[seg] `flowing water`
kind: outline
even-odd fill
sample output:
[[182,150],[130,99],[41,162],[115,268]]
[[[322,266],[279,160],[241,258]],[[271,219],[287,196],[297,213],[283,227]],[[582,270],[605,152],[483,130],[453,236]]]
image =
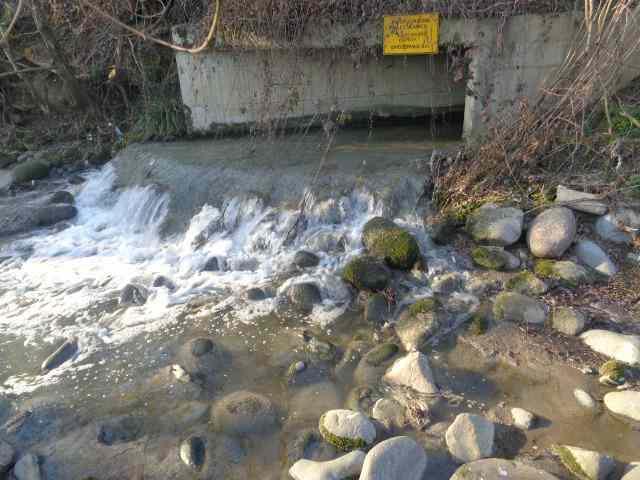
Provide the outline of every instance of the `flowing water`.
[[[186,401],[212,402],[225,393],[245,388],[268,395],[281,410],[283,429],[272,440],[242,444],[247,459],[227,478],[280,478],[283,450],[296,426],[314,426],[324,410],[348,405],[353,382],[337,379],[306,395],[282,385],[287,368],[304,354],[303,338],[310,332],[344,350],[356,335],[373,343],[388,335],[367,325],[338,273],[347,261],[363,252],[360,236],[367,219],[393,211],[396,222],[413,232],[427,258],[428,272],[404,279],[401,305],[432,294],[429,281],[441,273],[457,271],[469,278],[465,262],[453,249],[435,246],[423,230],[423,209],[416,209],[422,179],[417,175],[393,193],[394,206],[375,184],[362,179],[362,160],[369,159],[410,162],[428,159],[436,144],[414,134],[396,143],[368,137],[340,141],[328,165],[360,169],[342,178],[343,185],[312,197],[304,223],[289,243],[298,213],[290,201],[306,188],[297,174],[279,175],[286,186],[279,196],[256,192],[260,172],[250,167],[242,193],[231,187],[221,192],[207,190],[205,202],[177,196],[198,195],[198,169],[220,167],[202,165],[204,152],[243,152],[242,140],[133,147],[134,154],[85,173],[86,183],[77,187],[61,183],[55,185],[75,192],[78,216],[64,228],[43,229],[4,242],[0,275],[0,423],[28,409],[34,420],[11,440],[43,454],[51,478],[94,475],[98,478],[135,478],[136,469],[170,455],[190,429],[166,419]],[[459,411],[486,411],[502,402],[531,409],[549,421],[522,440],[522,448],[532,450],[559,441],[603,449],[623,460],[635,460],[640,434],[605,414],[591,418],[574,408],[555,408],[570,403],[573,388],[597,389],[593,381],[578,372],[549,372],[547,380],[530,380],[526,371],[479,361],[469,348],[448,341],[434,347],[431,356],[438,380],[455,400],[433,409],[433,422],[446,421]],[[87,443],[79,432],[98,421],[125,413],[144,417],[147,442],[158,441],[165,456],[135,449],[113,462],[97,450],[74,455],[73,449]],[[230,353],[232,364],[219,367],[214,388],[191,390],[165,374],[168,366],[179,362],[181,350],[188,340],[200,336],[209,336]],[[142,166],[131,161],[139,155],[152,165],[161,164],[161,157],[185,159],[173,187],[155,183],[152,175],[145,183],[123,173]],[[299,315],[283,307],[284,294],[293,283],[312,282],[320,288],[323,302],[308,315]],[[78,351],[69,361],[45,374],[39,370],[42,362],[64,338],[77,338]],[[148,287],[149,298],[143,306],[122,307],[118,300],[122,288],[133,282]],[[320,258],[318,267],[302,270],[291,267],[294,253],[302,248],[316,252]],[[310,172],[317,163],[317,150],[298,144],[281,163],[307,155]],[[257,301],[247,300],[247,289],[261,287],[268,297]],[[151,286],[160,274],[174,282],[176,289]],[[220,271],[202,271],[211,257],[217,257]],[[444,462],[438,475],[446,479],[452,466]],[[384,163],[370,176],[385,179]],[[172,476],[148,478],[191,478],[186,471]],[[458,299],[473,304],[476,300],[465,292]]]

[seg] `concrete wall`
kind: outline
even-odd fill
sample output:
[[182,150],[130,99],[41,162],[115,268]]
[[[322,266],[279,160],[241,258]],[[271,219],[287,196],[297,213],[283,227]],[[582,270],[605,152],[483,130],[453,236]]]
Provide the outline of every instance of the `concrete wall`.
[[[430,109],[465,108],[464,135],[470,140],[482,135],[492,121],[512,111],[523,98],[532,103],[536,101],[545,80],[551,77],[563,61],[579,30],[581,17],[574,14],[556,15],[526,15],[511,17],[503,24],[501,19],[464,20],[460,19],[443,19],[440,28],[440,45],[464,45],[469,61],[466,81],[454,82],[445,56],[385,57],[367,60],[357,68],[343,45],[354,44],[372,47],[382,46],[382,29],[380,24],[344,25],[311,29],[295,51],[264,41],[245,45],[221,39],[215,51],[195,56],[179,53],[177,59],[184,103],[191,108],[195,129],[205,130],[216,124],[252,122],[280,116],[299,117],[329,112],[333,108],[350,112],[401,113],[414,114]],[[176,30],[174,39],[184,41],[188,34],[179,35]]]

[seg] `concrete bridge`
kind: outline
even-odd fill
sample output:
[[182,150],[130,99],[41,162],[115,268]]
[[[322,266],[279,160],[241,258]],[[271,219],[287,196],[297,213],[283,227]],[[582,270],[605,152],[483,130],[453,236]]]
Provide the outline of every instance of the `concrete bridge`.
[[[306,121],[334,112],[348,112],[351,117],[419,116],[442,112],[464,112],[463,131],[465,139],[473,139],[483,134],[491,120],[515,107],[520,99],[535,100],[544,81],[562,64],[578,33],[583,20],[580,14],[567,13],[550,15],[523,15],[511,17],[504,22],[500,19],[441,19],[439,40],[441,54],[406,56],[366,56],[362,59],[354,58],[353,53],[364,48],[381,49],[383,41],[382,22],[360,26],[318,26],[308,32],[294,50],[259,39],[245,45],[218,43],[215,50],[197,55],[177,53],[177,61],[183,100],[191,110],[193,125],[196,131],[211,131],[220,126],[241,125],[282,118]],[[176,28],[174,41],[188,43],[192,40],[188,32]],[[639,69],[628,75],[636,76]]]

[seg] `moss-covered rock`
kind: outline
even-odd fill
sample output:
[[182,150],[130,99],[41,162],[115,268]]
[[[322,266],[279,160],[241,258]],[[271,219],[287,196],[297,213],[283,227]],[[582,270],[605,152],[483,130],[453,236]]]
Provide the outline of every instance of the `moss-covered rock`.
[[394,223],[381,217],[375,217],[366,224],[363,230],[362,239],[363,243],[369,254],[375,257],[383,259],[392,268],[407,270],[412,268],[420,256],[420,251],[419,246],[414,236]]
[[345,452],[368,447],[375,441],[376,433],[375,427],[371,422],[363,413],[349,410],[330,410],[321,416],[319,423],[319,430],[322,437],[329,443],[338,449]]
[[522,271],[508,280],[505,285],[506,289],[512,291],[526,295],[533,295],[531,296],[541,295],[547,292],[549,288],[546,282],[543,281],[537,277],[530,271]]
[[468,325],[468,332],[473,335],[482,335],[486,333],[488,329],[490,324],[491,314],[491,310],[489,305],[481,305],[472,315]]
[[599,376],[600,374],[599,383],[610,386],[616,386],[624,384],[625,380],[625,365],[617,360],[609,360],[602,365],[599,369]]
[[554,309],[551,322],[554,329],[563,333],[566,335],[575,336],[582,332],[586,326],[587,320],[586,316],[578,310],[568,307],[558,307]]
[[573,475],[579,479],[584,480],[590,480],[588,475],[583,470],[569,449],[563,446],[557,445],[552,447],[552,452],[557,455],[561,462]]
[[39,180],[48,177],[50,168],[48,164],[40,160],[34,159],[25,162],[15,167],[13,171],[14,183],[25,183],[34,180]]
[[475,264],[488,269],[495,270],[512,270],[517,268],[521,265],[519,259],[514,255],[500,247],[486,246],[480,246],[473,249],[471,253],[471,256]]
[[370,256],[361,256],[349,262],[345,267],[342,273],[342,279],[359,290],[380,291],[386,288],[390,280],[390,273],[387,267],[377,258]]
[[393,343],[384,343],[375,347],[371,350],[364,356],[364,360],[371,366],[378,366],[390,359],[399,351],[399,347]]
[[562,464],[577,478],[583,480],[602,480],[608,477],[616,467],[616,462],[612,457],[597,452],[584,449],[578,447],[556,445],[552,447],[552,452],[559,457]]
[[411,315],[415,317],[421,314],[425,314],[434,312],[439,306],[439,302],[434,298],[425,298],[417,301],[410,306],[408,310]]
[[546,259],[536,261],[534,269],[536,276],[544,279],[553,281],[562,286],[570,288],[575,288],[583,284],[592,283],[595,276],[582,266],[570,261],[557,261]]

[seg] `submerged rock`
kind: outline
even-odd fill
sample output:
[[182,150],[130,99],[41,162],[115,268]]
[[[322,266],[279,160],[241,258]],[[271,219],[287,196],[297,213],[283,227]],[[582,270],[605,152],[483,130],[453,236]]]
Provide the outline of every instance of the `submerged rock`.
[[381,294],[374,294],[367,299],[364,310],[364,319],[369,323],[376,325],[381,325],[386,322],[390,314],[390,307],[385,296]]
[[322,303],[322,297],[319,288],[313,283],[306,282],[304,283],[298,283],[290,286],[287,291],[287,296],[292,306],[301,312],[306,314],[311,313],[315,305]]
[[430,394],[437,393],[439,390],[435,382],[427,357],[418,351],[414,351],[399,359],[394,363],[384,375],[383,380],[391,384],[407,387],[424,394]]
[[495,297],[493,309],[493,313],[496,320],[516,322],[521,322],[529,324],[544,324],[546,317],[546,312],[543,304],[535,299],[513,292],[502,292]]
[[52,194],[49,198],[49,203],[54,204],[62,204],[73,205],[75,202],[75,198],[70,192],[66,191],[59,191]]
[[487,246],[480,246],[473,249],[471,253],[471,256],[475,264],[482,267],[493,270],[514,270],[520,267],[520,262],[519,258],[507,251],[503,247]]
[[599,367],[599,382],[604,385],[613,386],[623,385],[625,381],[625,365],[616,360],[609,360]]
[[437,315],[438,302],[433,297],[419,300],[407,308],[400,316],[394,326],[396,333],[404,348],[408,351],[417,350],[424,347],[429,338],[435,334],[439,328],[439,321]]
[[609,392],[604,397],[604,403],[607,409],[614,414],[629,420],[636,422],[640,422],[640,391],[621,391],[617,392]]
[[553,281],[565,287],[571,288],[575,288],[581,285],[591,283],[593,278],[585,268],[571,261],[538,260],[535,265],[535,274],[539,277]]
[[156,288],[161,288],[163,287],[170,291],[175,291],[176,287],[175,283],[169,278],[163,275],[158,275],[153,281],[152,286]]
[[212,257],[208,258],[204,265],[202,269],[203,272],[210,272],[219,271],[220,269],[220,263],[217,257]]
[[457,291],[461,291],[464,287],[464,277],[458,273],[452,272],[447,274],[439,275],[433,279],[431,285],[431,289],[436,293],[443,295],[449,295]]
[[355,477],[359,475],[365,459],[365,453],[358,449],[331,461],[320,462],[304,459],[298,460],[289,470],[289,475],[295,480],[340,480]]
[[16,453],[15,449],[8,443],[0,440],[0,475],[1,475],[7,472],[13,463]]
[[355,411],[337,409],[339,410],[331,410],[322,415],[319,422],[319,427],[320,433],[326,441],[340,450],[345,451],[350,451],[367,447],[375,442],[376,434],[375,426],[363,413]]
[[586,316],[582,313],[570,307],[558,307],[553,311],[552,318],[552,325],[554,329],[569,336],[573,336],[577,335],[583,331],[587,322]]
[[367,290],[375,292],[383,290],[388,286],[391,277],[391,273],[385,265],[376,258],[369,256],[362,256],[350,261],[345,267],[342,273],[342,279],[354,287],[359,290]]
[[500,246],[507,246],[516,243],[522,234],[524,213],[520,209],[509,207],[498,207],[492,204],[487,204],[477,209],[468,216],[466,227],[468,232],[476,242]]
[[37,456],[28,452],[20,458],[16,463],[13,470],[13,474],[16,480],[42,480],[42,475],[39,460]]
[[636,365],[640,364],[640,336],[632,335],[626,335],[605,330],[594,329],[583,333],[580,337],[588,346],[597,352],[609,357],[631,365]]
[[594,242],[589,240],[582,240],[577,243],[575,251],[579,261],[592,268],[603,275],[609,276],[613,276],[617,273],[617,269],[607,254],[603,251],[601,247]]
[[247,391],[238,391],[221,398],[213,407],[211,420],[216,430],[232,435],[248,435],[266,433],[276,428],[278,421],[275,408],[270,400],[262,395]]
[[520,480],[558,480],[556,477],[544,471],[522,463],[510,460],[491,458],[474,461],[466,464],[460,467],[449,480],[503,480],[507,479]]
[[421,480],[427,468],[428,460],[425,451],[415,440],[405,436],[401,436],[384,440],[371,449],[366,456],[359,480]]
[[99,428],[97,437],[99,442],[105,445],[113,445],[121,443],[127,443],[135,440],[141,436],[142,432],[142,418],[131,416],[123,416],[110,419],[101,424]]
[[607,204],[602,201],[597,195],[592,194],[571,189],[558,184],[555,202],[570,209],[596,215],[603,215],[607,212],[608,208]]
[[119,300],[119,304],[123,306],[141,306],[145,304],[148,298],[149,294],[148,290],[143,286],[131,283],[124,287],[120,294]]
[[50,355],[43,363],[41,367],[43,372],[47,372],[60,366],[71,358],[77,353],[78,349],[77,338],[72,338],[67,340]]
[[445,438],[448,449],[454,459],[461,463],[473,462],[472,461],[490,457],[494,451],[494,444],[495,426],[492,422],[479,415],[463,413],[458,415],[446,432]]
[[534,414],[524,409],[515,407],[511,409],[511,413],[514,425],[519,428],[525,430],[530,430],[535,425],[536,419]]
[[302,250],[295,253],[293,261],[294,265],[300,268],[310,268],[314,267],[318,265],[320,260],[317,255],[308,251]]
[[529,228],[527,236],[527,242],[530,250],[533,255],[540,258],[560,258],[573,242],[575,238],[577,227],[575,216],[571,210],[563,207],[555,207],[547,210],[541,213],[534,219]]
[[195,436],[191,436],[183,441],[180,447],[180,458],[185,464],[195,470],[200,470],[205,462],[206,450],[206,445],[204,440],[200,437]]
[[542,295],[549,290],[549,286],[542,280],[535,276],[532,272],[526,271],[522,271],[508,280],[505,285],[506,289],[520,294],[532,296]]
[[597,409],[597,405],[595,401],[591,395],[585,391],[581,389],[575,389],[573,393],[575,398],[579,405],[587,409],[592,410]]
[[405,407],[395,400],[388,398],[381,398],[376,401],[372,410],[372,418],[380,422],[388,431],[400,430],[404,428],[408,425],[408,420]]
[[554,453],[558,456],[565,467],[574,475],[578,478],[585,480],[605,480],[615,467],[615,461],[609,456],[577,447],[563,445],[554,447]]
[[383,259],[392,268],[407,270],[412,268],[420,256],[420,250],[417,242],[414,236],[391,221],[380,217],[375,217],[367,222],[363,228],[362,239],[363,244],[369,254],[375,257]]
[[250,288],[245,292],[245,296],[248,301],[261,301],[266,299],[267,297],[266,293],[261,288],[253,287],[254,288]]

